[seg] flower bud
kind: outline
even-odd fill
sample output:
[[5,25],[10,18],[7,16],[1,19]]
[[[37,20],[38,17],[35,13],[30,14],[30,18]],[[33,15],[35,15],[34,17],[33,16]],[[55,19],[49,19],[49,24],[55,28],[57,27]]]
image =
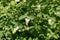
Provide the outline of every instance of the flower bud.
[[30,20],[29,18],[25,18],[26,25],[28,25],[28,24]]
[[15,2],[19,2],[21,0],[15,0]]
[[12,33],[15,34],[16,32],[19,28],[17,25],[16,29],[15,27]]
[[23,2],[26,2],[26,0],[23,0]]

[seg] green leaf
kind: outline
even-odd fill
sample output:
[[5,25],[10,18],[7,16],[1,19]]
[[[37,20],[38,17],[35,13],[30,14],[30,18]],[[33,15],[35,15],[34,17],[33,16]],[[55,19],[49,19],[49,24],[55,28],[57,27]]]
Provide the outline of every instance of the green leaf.
[[30,38],[29,36],[28,40],[32,40],[31,36]]
[[56,10],[60,10],[60,6],[59,5],[56,9]]
[[29,12],[26,13],[18,18],[20,19],[18,20],[21,20],[25,18],[26,16],[27,18],[28,13]]
[[0,39],[3,35],[3,31],[0,31]]
[[13,1],[11,1],[10,4],[11,6],[15,6],[15,2]]
[[59,17],[60,17],[60,11],[56,11],[58,12],[55,12],[55,15]]

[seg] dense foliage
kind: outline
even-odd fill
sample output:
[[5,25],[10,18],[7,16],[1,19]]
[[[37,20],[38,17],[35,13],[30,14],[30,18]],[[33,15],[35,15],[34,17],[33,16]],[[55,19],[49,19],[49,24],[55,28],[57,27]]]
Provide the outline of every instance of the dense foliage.
[[0,0],[0,40],[60,40],[60,0]]

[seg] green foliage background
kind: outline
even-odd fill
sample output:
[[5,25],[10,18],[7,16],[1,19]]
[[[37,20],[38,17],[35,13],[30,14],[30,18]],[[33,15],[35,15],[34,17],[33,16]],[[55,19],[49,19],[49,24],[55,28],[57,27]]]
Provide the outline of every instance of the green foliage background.
[[[60,0],[26,0],[26,2],[23,2],[23,0],[18,1],[20,2],[15,2],[15,0],[0,0],[0,40],[60,40]],[[29,28],[30,27],[34,27],[28,30],[23,31],[19,32],[18,29],[15,34],[12,33],[15,27],[16,28],[18,25],[19,29],[19,30],[26,29],[28,27]],[[24,24],[26,23],[25,20],[25,18],[28,16],[30,19],[29,23],[28,25]],[[49,18],[51,20],[49,23]],[[40,6],[40,10],[39,8]]]

